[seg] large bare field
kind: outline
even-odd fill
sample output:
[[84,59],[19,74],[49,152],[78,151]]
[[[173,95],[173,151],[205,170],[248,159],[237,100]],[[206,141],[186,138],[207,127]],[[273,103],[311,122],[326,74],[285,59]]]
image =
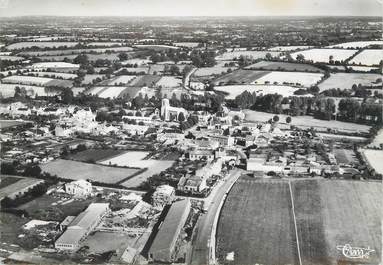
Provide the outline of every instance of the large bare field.
[[226,86],[217,86],[213,89],[224,92],[229,94],[225,97],[228,99],[235,99],[235,97],[239,95],[245,91],[247,91],[251,93],[255,92],[258,95],[275,94],[279,94],[284,96],[285,97],[292,96],[294,93],[298,88],[296,87],[280,85],[230,85]]
[[314,85],[320,81],[324,74],[318,73],[296,72],[281,72],[273,71],[263,76],[252,82],[252,83],[261,84],[268,84],[266,83],[273,84],[275,83],[280,84],[289,84],[307,87]]
[[79,43],[77,42],[41,42],[43,41],[36,42],[32,42],[28,41],[30,42],[23,42],[15,43],[11,44],[6,47],[7,50],[16,50],[24,48],[29,48],[34,47],[45,48],[62,47],[66,46],[67,47],[73,47],[77,45]]
[[9,97],[13,97],[15,93],[15,89],[16,87],[25,88],[27,92],[27,96],[28,95],[33,97],[37,95],[40,96],[45,96],[58,94],[53,92],[51,93],[47,93],[44,87],[40,86],[27,85],[13,84],[8,84],[0,83],[0,94],[5,98]]
[[309,64],[299,63],[281,62],[265,61],[261,61],[254,64],[247,66],[246,69],[263,70],[274,71],[282,71],[282,70],[286,71],[315,72],[325,72],[321,69],[316,67]]
[[[287,180],[257,180],[248,178],[240,178],[230,191],[222,209],[217,232],[217,255],[221,264],[262,264],[266,265],[287,264],[298,264],[297,237],[299,244],[300,256],[304,265],[333,264],[379,264],[381,255],[381,221],[380,216],[382,204],[381,199],[381,183],[377,182],[335,180],[313,179],[299,179],[291,180],[291,193]],[[342,254],[341,247],[349,243],[353,247],[369,248],[373,250],[370,254],[368,259],[360,259],[348,258]],[[234,252],[234,261],[226,260],[227,254]],[[294,224],[296,220],[296,231]]]
[[383,59],[383,51],[379,49],[366,49],[368,50],[364,50],[360,53],[355,56],[349,63],[351,64],[355,63],[356,64],[366,65],[368,66],[379,65],[379,64]]
[[280,52],[289,51],[303,50],[307,49],[312,48],[312,46],[277,46],[270,48],[269,51],[282,51]]
[[379,40],[375,40],[377,41],[359,41],[342,43],[334,45],[328,46],[328,48],[346,48],[344,49],[351,48],[364,48],[371,45],[383,45],[383,41]]
[[302,51],[292,53],[291,56],[295,59],[296,59],[297,55],[301,54],[304,56],[305,60],[311,60],[314,62],[322,62],[329,63],[330,59],[330,56],[333,56],[333,60],[336,61],[343,61],[349,58],[357,52],[357,50],[347,49],[338,49],[334,48],[330,49],[326,49],[313,49]]
[[364,155],[366,158],[371,167],[373,167],[377,173],[383,174],[383,162],[382,164],[383,158],[383,150],[377,150],[365,149],[364,151]]
[[229,83],[236,84],[249,84],[260,78],[265,75],[266,75],[271,72],[265,71],[245,70],[240,69],[242,70],[237,70],[230,73],[222,76],[214,80],[214,83],[218,85],[231,84]]
[[266,54],[269,53],[273,56],[277,56],[281,53],[277,52],[269,51],[229,51],[231,52],[226,52],[216,57],[216,60],[224,60],[224,61],[237,59],[241,56],[247,57],[255,59],[261,59],[265,58]]
[[91,160],[95,162],[105,160],[115,156],[117,156],[125,152],[126,151],[121,150],[111,149],[90,149],[69,155],[68,158],[69,159],[77,161],[81,161],[86,162]]
[[58,160],[53,161],[46,164],[42,164],[41,167],[42,171],[44,171],[62,178],[74,180],[85,179],[89,179],[92,181],[96,181],[106,183],[116,183],[130,176],[138,171],[138,169],[112,167],[87,163],[80,162],[69,160],[58,159]]
[[128,52],[133,51],[133,48],[129,47],[113,47],[111,48],[96,48],[76,49],[55,50],[43,51],[35,51],[21,52],[17,54],[19,55],[23,55],[32,57],[35,56],[51,56],[72,55],[76,55],[82,53],[95,53],[99,54],[107,52]]
[[[315,119],[311,116],[297,116],[292,118],[291,125],[300,126],[298,127],[308,128],[313,127],[318,130],[323,131],[327,131],[327,128],[340,131],[351,132],[364,132],[369,133],[370,126],[359,124],[345,122],[337,121],[332,120],[330,121]],[[248,110],[244,110],[245,115],[245,120],[251,122],[266,122],[271,119],[275,116],[275,114],[263,112]],[[284,124],[286,119],[287,115],[279,114],[280,119],[280,123]]]
[[[239,264],[244,265],[263,264],[267,265],[288,264],[299,264],[295,239],[295,234],[288,183],[284,181],[259,181],[252,179],[243,179],[238,180],[230,192],[223,206],[218,224],[217,233],[217,256],[220,264]],[[234,260],[230,261],[226,260],[226,256],[234,251]]]
[[[353,84],[357,84],[356,85],[360,84],[369,86],[374,85],[374,86],[379,85],[375,83],[378,78],[381,78],[381,75],[377,74],[365,73],[335,73],[330,75],[330,77],[318,85],[320,89],[321,92],[325,90],[331,89],[334,88],[347,89],[351,89]],[[382,84],[381,82],[380,85]]]

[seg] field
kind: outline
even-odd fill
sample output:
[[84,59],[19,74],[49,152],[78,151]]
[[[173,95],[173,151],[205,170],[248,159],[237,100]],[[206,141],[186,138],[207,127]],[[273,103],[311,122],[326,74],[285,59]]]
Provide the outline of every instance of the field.
[[136,77],[137,76],[131,75],[120,75],[122,76],[117,76],[107,80],[102,81],[100,84],[101,85],[106,85],[104,86],[113,85],[115,86],[120,85],[121,82],[123,85],[127,85],[131,83]]
[[25,123],[24,121],[12,120],[0,120],[0,129],[12,127],[20,125]]
[[140,185],[144,181],[148,178],[155,174],[158,174],[166,169],[172,165],[175,161],[167,160],[154,160],[150,159],[146,160],[142,160],[150,153],[141,151],[131,151],[104,161],[100,161],[101,164],[109,165],[109,164],[113,165],[134,167],[143,168],[147,168],[147,170],[139,175],[127,180],[127,181],[120,184],[126,187],[136,187]]
[[103,79],[101,78],[105,75],[97,74],[88,74],[84,76],[84,81],[83,79],[82,84],[91,84],[93,80],[97,79],[98,78]]
[[[252,264],[263,264],[267,265],[282,264],[298,264],[296,243],[295,242],[295,233],[291,208],[291,202],[289,195],[289,188],[286,181],[258,181],[247,179],[239,179],[230,192],[223,206],[218,224],[217,233],[217,256],[220,264],[239,264],[243,265]],[[234,261],[229,261],[225,260],[228,253],[234,252]]]
[[25,74],[27,75],[31,74],[36,75],[39,77],[60,78],[67,79],[73,79],[77,77],[77,75],[75,74],[66,73],[54,72],[29,72]]
[[225,75],[218,78],[213,81],[217,85],[223,85],[232,83],[233,84],[249,84],[262,77],[266,75],[271,72],[265,71],[244,70],[237,70]]
[[339,48],[346,48],[344,49],[351,48],[363,48],[372,45],[383,45],[383,41],[358,41],[354,42],[350,42],[342,43],[334,45],[328,46],[330,48],[334,48],[332,47]]
[[360,66],[348,66],[348,67],[353,69],[354,71],[369,72],[372,70],[378,70],[378,68],[376,67]]
[[163,76],[156,84],[156,86],[167,87],[178,87],[182,86],[182,79],[180,78],[175,77],[171,76]]
[[121,42],[89,42],[91,43],[87,43],[87,46],[106,47],[119,46],[123,45],[122,44]]
[[2,82],[7,83],[25,84],[28,85],[38,85],[42,86],[55,79],[43,77],[25,76],[19,76],[13,75],[15,76],[9,76],[2,79]]
[[106,183],[116,183],[121,181],[136,173],[138,169],[127,168],[123,168],[111,167],[93,164],[74,161],[68,160],[59,159],[49,163],[41,165],[42,170],[51,174],[56,175],[61,178],[76,180],[83,179],[89,179],[92,181],[96,181]]
[[255,59],[261,59],[265,58],[266,54],[269,53],[273,56],[278,56],[279,54],[279,52],[267,51],[235,51],[233,52],[229,51],[231,52],[226,52],[216,57],[216,60],[224,60],[224,61],[237,59],[241,56],[243,56]]
[[263,84],[267,84],[267,82],[271,84],[277,83],[278,84],[289,84],[302,86],[307,87],[314,85],[318,82],[320,81],[323,76],[323,74],[317,73],[295,72],[278,72],[274,71],[257,79],[257,80],[252,82],[252,83]]
[[[15,84],[6,84],[0,83],[0,94],[4,97],[13,97],[15,92],[15,89],[16,87],[25,88],[27,92],[27,95],[33,96],[37,95],[41,96],[45,96],[48,95],[46,92],[44,87],[38,86],[25,85]],[[50,96],[57,93],[49,93]]]
[[18,181],[22,179],[20,178],[15,176],[9,175],[4,175],[0,176],[0,181],[1,179],[0,185],[0,189],[2,189],[12,184],[17,182]]
[[303,50],[311,48],[311,46],[275,46],[277,47],[273,47],[268,50],[270,51],[288,51]]
[[24,58],[19,56],[8,56],[0,55],[0,61],[20,61],[24,60]]
[[23,190],[26,188],[41,182],[44,180],[32,178],[21,178],[21,179],[7,186],[0,189],[0,199],[6,196],[11,196],[15,193],[17,193],[21,190]]
[[353,150],[349,149],[335,149],[334,152],[334,154],[338,164],[346,164],[348,165],[357,163],[358,161],[356,158],[355,153]]
[[274,70],[275,71],[282,71],[280,70],[289,71],[312,72],[324,72],[323,70],[314,66],[308,64],[298,63],[281,62],[265,61],[260,61],[260,62],[253,64],[249,66],[245,67],[245,69],[262,70],[266,70],[270,71]]
[[368,66],[379,65],[379,64],[383,57],[383,52],[382,50],[374,49],[369,49],[363,51],[354,57],[349,63],[351,64],[355,63],[356,64],[366,65]]
[[152,87],[161,79],[161,76],[153,75],[142,75],[144,76],[139,76],[135,79],[133,81],[130,85],[131,86],[141,87],[145,86]]
[[117,156],[125,152],[126,151],[121,150],[109,149],[87,149],[89,150],[82,151],[68,156],[68,159],[78,161],[86,162],[92,160],[95,162],[105,160],[115,156]]
[[34,69],[45,68],[79,68],[79,64],[73,64],[65,62],[39,62],[41,63],[36,63],[31,66],[30,68]]
[[304,56],[305,60],[311,60],[314,62],[323,62],[327,63],[330,61],[329,57],[332,56],[334,61],[343,61],[349,58],[357,52],[357,50],[347,49],[337,49],[333,48],[335,49],[313,49],[302,51],[292,53],[291,55],[294,59],[298,56],[297,55],[301,54]]
[[[380,210],[382,205],[380,200],[381,184],[377,182],[369,182],[334,180],[291,180],[291,194],[287,181],[246,179],[242,178],[232,188],[223,207],[218,225],[217,238],[217,255],[222,264],[299,264],[298,259],[291,196],[293,197],[295,217],[299,242],[302,264],[355,264],[378,264],[381,253],[381,231]],[[371,252],[368,260],[352,259],[346,258],[337,247],[349,244],[354,247],[369,247],[375,251]],[[234,262],[225,260],[226,255],[234,251]]]
[[277,85],[229,85],[227,86],[216,86],[214,89],[218,91],[222,91],[227,93],[229,94],[225,97],[228,99],[233,99],[237,96],[245,91],[247,91],[251,93],[255,92],[257,95],[264,94],[262,95],[271,94],[279,94],[284,96],[285,97],[291,96],[298,88],[289,86]]
[[383,129],[380,129],[378,132],[378,133],[374,139],[373,138],[373,142],[368,146],[373,148],[376,147],[381,147],[379,146],[383,144]]
[[330,77],[318,85],[320,89],[321,92],[325,90],[331,89],[334,88],[347,89],[351,89],[353,84],[359,85],[357,84],[359,84],[371,86],[370,85],[378,86],[375,82],[378,78],[381,78],[381,75],[377,74],[363,73],[334,73],[336,74],[331,74]]
[[121,52],[128,52],[133,51],[133,48],[129,47],[114,47],[112,48],[97,48],[77,49],[56,50],[42,51],[35,51],[21,52],[17,54],[20,55],[26,55],[31,57],[36,56],[51,56],[72,55],[76,55],[82,53],[104,53],[108,51]]
[[62,47],[66,46],[69,47],[73,47],[77,45],[79,43],[77,42],[43,42],[39,41],[41,42],[25,42],[15,43],[11,44],[6,47],[7,50],[16,50],[24,48],[29,48],[34,47],[45,48],[50,47],[48,48],[58,47]]
[[177,42],[179,43],[174,43],[174,46],[181,47],[185,47],[192,48],[199,47],[197,46],[201,43],[197,42]]
[[142,49],[148,49],[158,51],[163,51],[171,49],[179,49],[179,47],[172,46],[166,45],[135,45],[135,47]]
[[[308,128],[313,127],[321,131],[327,131],[328,128],[335,130],[343,131],[348,132],[369,132],[370,126],[360,124],[350,123],[338,121],[328,121],[315,119],[311,116],[297,116],[292,118],[291,125],[298,126],[304,128]],[[244,110],[245,114],[245,120],[252,122],[266,122],[275,116],[275,114],[268,113],[249,110]],[[287,115],[278,115],[280,119],[280,123],[284,123]]]
[[383,151],[381,150],[375,150],[365,149],[364,151],[364,155],[368,161],[368,162],[372,168],[373,167],[377,173],[383,174],[383,163],[382,165],[383,157]]

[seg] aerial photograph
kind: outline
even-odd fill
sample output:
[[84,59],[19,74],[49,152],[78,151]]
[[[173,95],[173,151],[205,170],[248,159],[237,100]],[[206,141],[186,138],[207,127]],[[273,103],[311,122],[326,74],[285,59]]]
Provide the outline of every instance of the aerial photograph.
[[382,265],[383,153],[383,1],[370,0],[0,0],[0,264],[121,264],[144,265],[172,264],[179,265]]

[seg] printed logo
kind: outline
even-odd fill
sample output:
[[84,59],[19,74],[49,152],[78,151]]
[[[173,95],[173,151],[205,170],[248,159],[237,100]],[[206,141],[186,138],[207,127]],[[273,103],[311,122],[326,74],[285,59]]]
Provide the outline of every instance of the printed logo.
[[345,257],[353,259],[368,259],[370,255],[370,253],[375,251],[368,246],[367,248],[356,247],[352,247],[350,244],[346,244],[342,246],[337,246],[337,249],[342,251],[342,253]]

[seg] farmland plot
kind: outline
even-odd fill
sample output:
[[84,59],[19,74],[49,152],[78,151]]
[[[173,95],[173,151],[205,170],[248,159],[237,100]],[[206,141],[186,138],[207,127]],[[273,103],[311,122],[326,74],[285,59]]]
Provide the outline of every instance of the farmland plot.
[[97,74],[87,74],[86,76],[85,74],[83,81],[80,83],[85,84],[91,84],[93,81],[94,80],[98,79],[96,78],[103,79],[101,78],[105,75]]
[[156,83],[156,86],[167,87],[180,87],[182,84],[182,79],[180,78],[175,77],[171,76],[162,76],[160,80]]
[[163,51],[173,49],[179,49],[179,47],[172,46],[166,45],[146,45],[142,44],[144,45],[137,45],[133,46],[141,49],[148,49],[156,51]]
[[376,67],[360,66],[347,66],[350,68],[355,71],[368,72],[370,72],[372,70],[376,70],[380,69]]
[[13,97],[15,93],[15,89],[16,87],[25,88],[27,92],[27,95],[32,96],[32,97],[37,95],[39,96],[43,96],[54,95],[58,93],[49,93],[49,94],[46,92],[44,87],[38,86],[29,85],[11,84],[6,84],[2,83],[1,85],[0,83],[0,94],[4,97]]
[[132,86],[141,87],[146,86],[150,87],[155,86],[157,82],[161,79],[161,76],[153,75],[144,75],[142,76],[137,76],[137,78],[133,80],[133,82],[129,85]]
[[24,76],[20,76],[12,75],[14,76],[9,76],[2,79],[2,82],[5,83],[19,84],[32,85],[36,85],[41,86],[45,85],[55,79],[42,77]]
[[278,84],[289,84],[298,85],[302,86],[307,87],[314,85],[318,82],[320,81],[323,76],[323,74],[317,73],[295,72],[277,72],[273,71],[259,78],[255,81],[251,82],[254,84],[263,84],[267,83],[274,84],[275,82]]
[[254,82],[256,80],[266,75],[271,72],[265,71],[244,70],[240,69],[241,70],[238,70],[220,77],[219,77],[213,81],[216,85],[235,84],[250,84]]
[[27,75],[31,74],[35,75],[39,77],[57,78],[69,79],[73,79],[77,77],[77,75],[75,74],[66,73],[54,72],[28,72],[24,74]]
[[122,75],[101,82],[100,85],[120,85],[121,82],[123,85],[127,85],[131,83],[136,77],[137,76],[131,75]]
[[349,63],[352,64],[358,64],[370,66],[377,65],[383,60],[383,52],[382,50],[374,49],[367,49],[369,50],[364,50],[353,58]]
[[311,46],[275,46],[277,47],[273,47],[268,50],[271,51],[290,51],[303,50],[308,49],[313,47]]
[[7,50],[16,50],[24,48],[28,48],[35,47],[41,48],[66,47],[73,47],[77,45],[79,43],[77,42],[45,42],[41,41],[37,42],[32,42],[28,41],[30,42],[23,42],[15,43],[11,44],[6,47]]
[[39,62],[41,63],[36,63],[29,67],[32,69],[37,69],[54,68],[79,68],[80,66],[79,64],[75,64],[64,62]]
[[267,51],[234,51],[232,52],[226,52],[216,57],[216,60],[224,60],[224,61],[237,59],[241,56],[247,57],[255,59],[261,59],[265,58],[266,54],[269,53],[273,56],[279,56],[280,53],[279,52]]
[[89,179],[92,181],[96,181],[106,183],[116,183],[127,178],[138,171],[138,169],[128,168],[124,168],[112,167],[80,162],[68,160],[59,159],[42,165],[41,166],[42,171],[44,171],[62,178],[74,180],[85,179]]
[[106,89],[104,89],[98,93],[97,92],[98,97],[103,98],[115,98],[119,96],[126,88],[125,86],[109,86],[111,87],[106,87]]
[[[217,256],[220,264],[239,264],[243,265],[252,264],[265,264],[269,265],[284,264],[299,264],[295,239],[295,234],[288,183],[284,181],[259,181],[252,179],[239,179],[230,192],[223,206],[218,224],[217,233]],[[226,260],[227,254],[234,252],[234,260],[230,261]]]
[[320,89],[321,92],[325,90],[331,89],[334,88],[347,89],[351,89],[353,84],[357,84],[356,85],[360,84],[368,86],[377,86],[376,80],[382,76],[378,74],[365,73],[367,74],[361,73],[334,73],[336,74],[331,74],[330,77],[318,85]]
[[379,41],[362,41],[350,42],[342,43],[334,45],[328,46],[328,48],[334,48],[332,47],[339,48],[346,48],[344,49],[351,48],[364,48],[371,45],[383,45],[383,41],[377,40]]
[[24,58],[19,56],[10,56],[0,55],[0,61],[20,61],[24,60]]
[[347,49],[337,49],[333,48],[335,49],[313,49],[302,51],[292,53],[291,56],[295,59],[300,54],[304,55],[305,60],[311,60],[314,62],[322,62],[329,63],[330,59],[330,56],[333,56],[333,60],[336,61],[343,61],[349,58],[357,52],[357,50]]
[[245,91],[247,91],[251,93],[255,92],[257,95],[264,94],[262,95],[271,94],[279,94],[284,96],[285,97],[292,96],[294,93],[298,88],[297,87],[278,85],[229,85],[227,86],[217,86],[216,85],[215,90],[220,91],[227,93],[228,93],[227,99],[233,99]]
[[91,160],[95,162],[100,161],[101,161],[112,158],[112,157],[117,156],[125,152],[125,151],[121,150],[109,149],[87,149],[89,150],[82,151],[75,154],[68,155],[68,159],[77,161],[81,161],[86,162]]
[[86,44],[88,46],[105,47],[117,46],[121,46],[123,44],[120,42],[91,42]]
[[377,173],[382,174],[383,174],[383,163],[382,165],[383,157],[383,151],[381,150],[375,150],[365,149],[364,151],[364,155],[366,158],[371,167],[374,168]]
[[309,64],[299,63],[281,62],[265,61],[261,61],[259,62],[245,67],[245,69],[262,70],[267,70],[272,71],[270,70],[278,71],[283,70],[287,71],[316,72],[325,72],[321,69],[316,67]]
[[113,47],[111,48],[97,48],[77,49],[53,50],[45,51],[46,50],[40,51],[33,51],[21,52],[17,54],[20,55],[25,55],[30,57],[37,56],[51,56],[72,55],[76,55],[82,53],[104,53],[108,51],[115,52],[129,52],[133,51],[133,48],[129,47]]
[[197,46],[201,43],[197,42],[178,42],[173,44],[175,45],[173,46],[182,47],[192,48],[199,47]]

